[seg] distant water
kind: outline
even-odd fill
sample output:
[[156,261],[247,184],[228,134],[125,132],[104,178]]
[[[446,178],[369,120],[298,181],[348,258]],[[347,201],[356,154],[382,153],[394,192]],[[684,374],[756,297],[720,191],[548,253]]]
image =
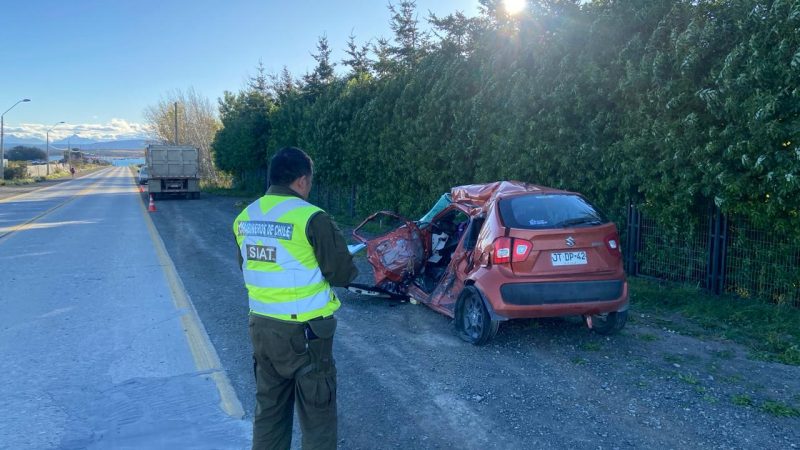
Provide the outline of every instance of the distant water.
[[110,160],[114,166],[127,166],[132,165],[145,164],[145,158],[115,158]]
[[[132,165],[145,164],[145,158],[101,158],[111,162],[115,166],[127,166]],[[51,156],[50,159],[51,162],[58,162],[64,157],[60,155],[58,156]]]

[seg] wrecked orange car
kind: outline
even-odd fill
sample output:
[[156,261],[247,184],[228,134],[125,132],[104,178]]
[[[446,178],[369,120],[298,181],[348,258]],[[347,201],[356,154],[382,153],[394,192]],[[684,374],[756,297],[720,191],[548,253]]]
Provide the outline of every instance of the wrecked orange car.
[[[552,317],[579,315],[584,317],[588,326],[598,333],[611,334],[621,329],[627,320],[628,286],[623,269],[621,249],[616,226],[580,194],[514,181],[503,181],[494,183],[459,186],[442,196],[431,211],[418,221],[412,221],[385,210],[370,216],[353,231],[353,236],[366,247],[368,260],[374,268],[375,284],[371,291],[412,298],[454,319],[457,332],[462,339],[476,345],[483,345],[494,337],[501,322],[510,319]],[[371,237],[367,231],[392,221],[398,225],[389,231]]]

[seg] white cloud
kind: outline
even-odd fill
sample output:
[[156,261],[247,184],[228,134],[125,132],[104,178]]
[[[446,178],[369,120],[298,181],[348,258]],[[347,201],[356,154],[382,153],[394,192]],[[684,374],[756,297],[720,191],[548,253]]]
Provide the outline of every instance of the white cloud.
[[[51,130],[49,134],[52,141],[75,135],[97,141],[107,141],[125,139],[147,138],[150,133],[147,125],[116,118],[112,118],[110,122],[104,124],[100,123],[73,124],[67,123],[58,125]],[[47,130],[51,128],[52,124],[41,124],[23,123],[18,126],[7,126],[3,129],[7,135],[13,135],[18,138],[28,139],[32,138],[45,140]]]

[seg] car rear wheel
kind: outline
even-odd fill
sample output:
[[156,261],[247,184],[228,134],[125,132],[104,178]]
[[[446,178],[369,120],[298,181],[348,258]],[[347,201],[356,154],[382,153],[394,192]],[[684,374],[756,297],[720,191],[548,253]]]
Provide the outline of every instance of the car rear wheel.
[[592,318],[592,329],[597,333],[603,335],[611,335],[620,331],[624,326],[627,320],[628,311],[611,312],[605,314],[593,315]]
[[499,326],[499,321],[492,319],[487,310],[484,304],[482,296],[479,290],[473,286],[467,286],[464,289],[457,303],[455,313],[455,320],[456,330],[460,338],[474,345],[483,345],[490,341],[497,333]]

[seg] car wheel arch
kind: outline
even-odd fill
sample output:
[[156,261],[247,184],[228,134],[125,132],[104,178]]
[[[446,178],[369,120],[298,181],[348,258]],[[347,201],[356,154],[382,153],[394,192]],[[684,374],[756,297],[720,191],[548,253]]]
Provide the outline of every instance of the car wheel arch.
[[467,279],[464,283],[464,289],[472,285],[477,291],[492,320],[503,321],[509,320],[509,318],[504,316],[497,313],[491,304],[486,297],[482,288],[478,282],[474,279]]

